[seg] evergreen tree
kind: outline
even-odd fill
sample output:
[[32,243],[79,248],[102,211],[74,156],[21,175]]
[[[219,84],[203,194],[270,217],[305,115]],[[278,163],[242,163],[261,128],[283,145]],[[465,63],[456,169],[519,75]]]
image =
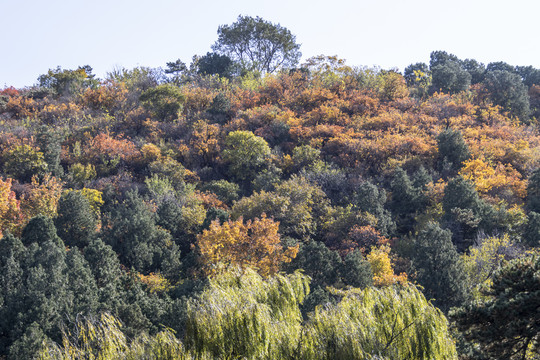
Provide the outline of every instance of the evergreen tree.
[[540,314],[538,310],[540,306],[540,257],[530,257],[525,259],[514,260],[497,272],[493,278],[493,283],[484,295],[491,297],[487,301],[473,303],[457,310],[453,315],[459,330],[463,333],[466,339],[480,346],[481,350],[490,359],[505,360],[537,358],[540,353],[538,342],[540,335]]
[[446,129],[437,136],[438,152],[438,161],[440,170],[444,169],[446,163],[453,173],[457,173],[462,166],[462,163],[466,160],[470,158],[470,152],[466,144],[460,131],[451,129]]
[[413,230],[416,214],[422,211],[427,204],[427,199],[425,198],[420,190],[414,187],[407,174],[402,168],[397,168],[394,172],[393,178],[391,184],[392,197],[389,206],[390,208],[397,218],[398,231],[401,233],[407,233]]
[[88,245],[95,234],[97,222],[88,201],[80,192],[71,191],[63,194],[58,203],[58,215],[55,222],[58,234],[68,246],[76,246],[83,248]]
[[169,267],[178,265],[180,255],[177,245],[173,243],[169,232],[157,226],[155,214],[151,212],[148,206],[136,192],[132,191],[127,193],[126,198],[123,203],[117,205],[112,215],[111,228],[105,232],[105,237],[119,255],[120,260],[123,265],[143,273],[156,272],[175,272]]
[[527,207],[529,211],[533,211],[540,214],[540,169],[536,169],[528,179],[527,190]]
[[380,189],[375,185],[369,182],[363,182],[356,189],[353,199],[353,203],[358,210],[372,214],[378,219],[377,228],[383,236],[391,235],[396,229],[396,225],[392,219],[391,215],[384,207],[386,200],[386,193],[384,189]]
[[358,249],[347,254],[344,259],[339,271],[343,283],[349,286],[362,289],[373,284],[373,273],[371,265]]
[[481,200],[473,184],[469,181],[460,176],[449,181],[445,189],[442,205],[444,212],[443,220],[447,226],[452,230],[453,236],[453,240],[460,252],[464,251],[471,245],[478,230],[481,229],[490,232],[495,229],[497,221],[497,215],[492,207],[488,204]]
[[46,216],[42,215],[38,215],[30,220],[24,228],[22,232],[21,240],[24,245],[28,247],[33,244],[40,244],[44,243],[48,241],[52,241],[59,246],[64,246],[62,240],[58,237],[56,228],[54,224],[53,220]]
[[413,267],[417,273],[417,279],[424,289],[424,293],[428,299],[434,299],[434,304],[444,311],[448,311],[449,307],[461,305],[467,298],[466,289],[466,280],[460,258],[452,242],[450,230],[442,230],[436,223],[429,223],[426,228],[420,232],[414,243],[414,251],[412,259]]

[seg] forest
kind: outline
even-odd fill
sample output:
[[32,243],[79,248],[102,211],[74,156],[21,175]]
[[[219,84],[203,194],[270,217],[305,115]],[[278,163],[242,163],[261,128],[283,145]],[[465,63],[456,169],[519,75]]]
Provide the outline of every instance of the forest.
[[178,58],[159,68],[118,68],[99,79],[88,64],[75,69],[52,68],[29,87],[0,89],[0,359],[347,359],[540,359],[540,69],[501,62],[483,63],[434,50],[427,61],[409,65],[403,71],[350,65],[337,56],[316,56],[301,62],[300,48],[290,30],[257,17],[240,16],[234,24],[220,26],[212,51],[186,64]]

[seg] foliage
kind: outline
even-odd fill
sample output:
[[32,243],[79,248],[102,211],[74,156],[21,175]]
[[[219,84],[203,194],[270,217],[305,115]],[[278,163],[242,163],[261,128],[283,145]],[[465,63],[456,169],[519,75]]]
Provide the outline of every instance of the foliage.
[[122,331],[122,323],[112,315],[104,313],[98,319],[90,317],[77,320],[74,331],[64,329],[61,344],[51,343],[45,343],[36,359],[43,360],[72,360],[85,358],[106,360],[119,359],[143,359],[147,358],[169,360],[175,359],[182,360],[191,360],[192,356],[186,351],[171,329],[165,329],[153,336],[143,334],[130,341]]
[[89,202],[85,196],[78,192],[72,191],[64,194],[60,199],[58,205],[58,215],[55,222],[59,237],[63,239],[65,244],[69,246],[76,246],[82,249],[89,244],[96,232],[97,220],[93,212]]
[[10,175],[11,177],[16,178],[22,181],[29,181],[34,175],[38,174],[40,175],[46,172],[48,167],[45,161],[43,153],[28,145],[21,145],[7,151],[3,155],[4,162],[3,167],[4,172]]
[[447,230],[442,230],[436,223],[429,223],[425,229],[420,232],[415,240],[414,247],[414,254],[412,259],[413,265],[416,271],[416,279],[423,288],[424,293],[428,299],[434,299],[434,303],[440,308],[446,311],[451,307],[460,305],[467,299],[468,295],[466,287],[468,280],[465,275],[463,264],[451,240],[451,232]]
[[254,18],[240,15],[235,23],[228,25],[223,25],[218,28],[218,39],[212,48],[215,51],[228,56],[240,63],[243,68],[247,70],[255,70],[263,72],[273,72],[283,67],[292,67],[297,64],[301,55],[299,50],[300,45],[295,43],[295,36],[286,28],[278,24],[274,24],[259,17]]
[[405,274],[395,275],[392,266],[391,261],[389,256],[390,248],[386,246],[381,246],[381,247],[372,249],[370,253],[367,255],[367,259],[371,266],[373,274],[373,284],[376,286],[386,286],[396,284],[403,284],[407,282],[407,275]]
[[225,141],[225,148],[222,154],[223,158],[229,165],[231,174],[240,180],[253,179],[256,173],[262,169],[270,157],[270,149],[266,141],[262,138],[257,136],[250,132],[244,131],[236,131],[228,134]]
[[538,326],[539,322],[537,309],[539,305],[539,270],[540,262],[538,257],[529,257],[522,259],[517,259],[509,263],[494,274],[492,285],[482,293],[488,298],[483,301],[473,303],[458,310],[452,316],[467,340],[479,345],[483,353],[487,355],[489,359],[523,359],[537,357],[540,352],[537,345],[539,331]]
[[494,236],[481,239],[475,246],[471,247],[469,254],[462,255],[463,261],[463,268],[466,273],[469,284],[469,291],[473,299],[478,300],[484,299],[482,292],[488,287],[492,285],[493,277],[495,273],[511,260],[519,257],[522,253],[516,244],[506,234],[499,237]]
[[2,236],[2,233],[7,230],[12,231],[21,223],[20,202],[16,197],[15,193],[12,189],[12,178],[7,178],[4,182],[0,177],[0,236]]
[[265,276],[273,274],[279,271],[280,265],[291,261],[296,256],[299,246],[283,249],[278,232],[279,223],[269,219],[263,214],[261,218],[255,218],[253,221],[249,220],[244,224],[242,217],[235,221],[230,220],[222,224],[215,220],[211,223],[210,227],[197,237],[197,248],[200,254],[204,272],[210,275],[218,274],[231,268],[238,267],[242,268],[251,267],[257,270],[260,274]]
[[182,108],[182,105],[184,101],[184,96],[179,88],[170,84],[164,84],[147,90],[141,95],[140,99],[143,105],[157,117],[159,120],[170,121],[176,120]]
[[306,325],[306,331],[303,337],[300,358],[305,359],[440,359],[457,359],[455,346],[448,329],[448,322],[441,312],[430,304],[421,293],[412,285],[405,286],[390,286],[378,289],[369,287],[361,291],[353,290],[342,292],[343,299],[337,304],[317,308]]
[[211,280],[209,286],[198,297],[188,302],[188,316],[186,334],[186,345],[201,355],[207,354],[214,357],[229,358],[241,357],[267,359],[283,359],[295,357],[302,330],[301,324],[302,318],[298,305],[303,301],[309,291],[308,279],[299,272],[286,276],[276,275],[266,280],[252,270],[229,272]]

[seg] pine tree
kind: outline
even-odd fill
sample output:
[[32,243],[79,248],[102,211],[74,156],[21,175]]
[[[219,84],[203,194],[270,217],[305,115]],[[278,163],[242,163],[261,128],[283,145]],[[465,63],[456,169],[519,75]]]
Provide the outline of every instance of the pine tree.
[[67,246],[75,246],[83,248],[89,244],[91,240],[95,235],[97,222],[88,201],[80,192],[70,191],[61,197],[58,204],[58,215],[55,222],[58,234],[64,241]]
[[540,257],[529,257],[529,258],[514,260],[494,274],[492,286],[484,293],[491,298],[482,302],[476,302],[459,309],[452,315],[459,329],[464,335],[467,340],[479,345],[483,353],[491,359],[505,360],[537,358],[540,353],[538,342],[540,335],[540,314],[538,310],[540,306]]
[[420,232],[414,243],[414,252],[412,260],[413,266],[417,273],[417,279],[424,289],[424,293],[428,299],[434,299],[434,304],[444,311],[448,311],[449,307],[461,305],[467,298],[466,287],[466,280],[460,259],[451,239],[451,232],[448,230],[442,230],[436,223],[429,223],[426,228]]

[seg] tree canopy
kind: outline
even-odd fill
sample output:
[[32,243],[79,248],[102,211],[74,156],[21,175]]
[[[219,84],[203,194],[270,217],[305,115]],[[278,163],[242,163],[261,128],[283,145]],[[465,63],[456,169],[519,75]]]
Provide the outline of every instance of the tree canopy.
[[223,25],[218,28],[218,39],[212,47],[213,50],[221,54],[226,55],[238,62],[245,70],[254,70],[271,73],[283,67],[292,67],[297,64],[301,56],[300,50],[300,45],[296,43],[296,38],[288,29],[278,24],[274,24],[259,17],[242,16],[240,15],[235,23],[228,25]]

